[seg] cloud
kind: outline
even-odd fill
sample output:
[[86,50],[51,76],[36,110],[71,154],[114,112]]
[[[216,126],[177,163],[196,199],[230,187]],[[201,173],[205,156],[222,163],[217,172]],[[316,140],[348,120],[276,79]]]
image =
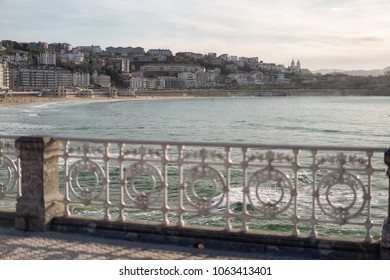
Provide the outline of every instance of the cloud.
[[[98,44],[104,46],[142,46],[146,48],[170,48],[174,51],[183,51],[228,53],[243,56],[257,56],[266,61],[280,63],[289,63],[291,59],[299,57],[309,65],[316,65],[320,68],[329,61],[335,62],[339,57],[356,55],[354,64],[360,62],[359,55],[365,54],[367,66],[371,57],[377,64],[381,55],[383,63],[389,58],[385,50],[390,48],[390,18],[387,13],[390,9],[390,0],[275,0],[271,1],[259,0],[244,0],[240,1],[224,0],[188,0],[184,1],[174,0],[110,0],[96,0],[92,2],[85,0],[36,0],[0,0],[0,10],[7,11],[0,19],[0,39],[11,39],[21,41],[45,41],[52,42],[65,41],[75,45]],[[344,65],[333,65],[340,68]],[[346,63],[346,59],[339,62]],[[352,58],[349,63],[354,63]]]

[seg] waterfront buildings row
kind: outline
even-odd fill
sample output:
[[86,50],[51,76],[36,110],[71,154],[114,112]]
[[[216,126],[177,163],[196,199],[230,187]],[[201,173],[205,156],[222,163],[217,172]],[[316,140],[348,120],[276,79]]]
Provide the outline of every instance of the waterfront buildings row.
[[111,88],[111,76],[95,73],[92,75],[85,73],[76,72],[72,73],[71,71],[59,68],[51,67],[26,67],[8,68],[8,63],[3,61],[4,62],[0,62],[0,90],[29,91],[56,90],[60,87],[87,87],[93,84],[105,88]]
[[[95,65],[99,71],[116,75],[121,79],[121,85],[136,90],[167,89],[195,88],[204,87],[215,87],[229,85],[247,86],[258,85],[265,83],[287,83],[290,81],[284,77],[285,73],[300,73],[301,69],[300,62],[295,63],[294,59],[288,67],[271,63],[265,63],[257,57],[240,57],[226,54],[218,55],[214,53],[203,54],[188,52],[179,52],[174,56],[170,49],[151,49],[146,52],[142,47],[107,47],[104,52],[99,46],[81,46],[73,48],[70,44],[64,43],[49,44],[40,42],[36,43],[25,43],[21,44],[9,41],[0,42],[15,51],[7,53],[1,65],[0,71],[0,87],[16,90],[36,90],[67,86],[87,86],[94,84],[108,89],[111,85],[111,77],[96,73],[92,74],[77,72],[79,68],[86,72],[92,70],[91,65]],[[35,58],[26,50],[35,50]],[[73,71],[61,69],[60,65]],[[78,64],[85,67],[77,68]]]

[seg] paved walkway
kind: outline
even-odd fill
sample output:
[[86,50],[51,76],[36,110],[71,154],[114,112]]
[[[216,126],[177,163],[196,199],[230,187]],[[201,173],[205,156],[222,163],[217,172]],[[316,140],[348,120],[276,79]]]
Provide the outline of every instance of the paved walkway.
[[[0,227],[0,259],[7,260],[111,260],[230,260],[239,259],[243,260],[258,259],[265,259],[269,260],[278,259],[292,259],[292,256],[280,256],[261,254],[213,250],[169,245],[154,244],[121,240],[101,238],[78,234],[66,234],[55,232],[34,233],[17,231],[9,228]],[[294,256],[293,259],[299,259],[299,256]]]

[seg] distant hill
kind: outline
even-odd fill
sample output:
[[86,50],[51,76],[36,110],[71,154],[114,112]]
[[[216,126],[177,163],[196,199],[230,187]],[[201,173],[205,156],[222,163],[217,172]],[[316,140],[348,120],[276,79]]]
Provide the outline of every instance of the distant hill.
[[352,70],[332,69],[323,69],[312,71],[312,73],[320,73],[324,75],[327,74],[337,73],[341,73],[353,76],[379,76],[383,75],[387,72],[390,71],[390,66],[383,69],[363,70]]

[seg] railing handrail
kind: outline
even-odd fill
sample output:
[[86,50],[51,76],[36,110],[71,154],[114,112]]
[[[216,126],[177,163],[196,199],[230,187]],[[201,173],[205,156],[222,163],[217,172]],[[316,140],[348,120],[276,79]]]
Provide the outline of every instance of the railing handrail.
[[71,137],[53,136],[54,139],[64,141],[76,141],[96,143],[106,142],[113,143],[135,144],[158,145],[187,146],[194,146],[215,147],[228,146],[234,148],[252,148],[261,149],[265,148],[274,149],[294,149],[309,150],[313,149],[320,150],[344,151],[377,152],[385,152],[389,147],[346,146],[317,145],[284,144],[249,143],[245,142],[235,142],[191,141],[167,140],[141,140],[133,139],[135,140],[116,138],[100,138],[78,137]]
[[[65,141],[75,141],[97,143],[107,142],[110,143],[136,144],[155,145],[189,146],[219,147],[226,146],[234,148],[246,148],[267,149],[265,148],[274,149],[291,149],[310,150],[315,149],[315,150],[338,151],[380,152],[384,152],[390,148],[389,147],[369,146],[361,146],[321,145],[283,144],[252,143],[248,142],[226,142],[204,141],[191,141],[169,140],[149,140],[135,139],[115,138],[93,137],[95,138],[87,137],[68,137],[57,135],[30,135],[33,137],[50,137],[56,140]],[[0,139],[16,139],[24,135],[0,135]]]

